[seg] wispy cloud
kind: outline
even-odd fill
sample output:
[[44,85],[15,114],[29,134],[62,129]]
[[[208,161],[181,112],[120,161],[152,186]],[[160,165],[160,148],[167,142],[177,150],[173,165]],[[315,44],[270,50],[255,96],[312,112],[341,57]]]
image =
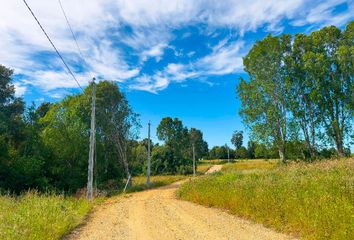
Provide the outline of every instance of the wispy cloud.
[[[285,1],[271,0],[267,1],[261,0],[244,1],[238,0],[191,0],[98,0],[76,1],[62,0],[82,50],[87,60],[86,66],[79,58],[73,41],[57,1],[28,0],[34,11],[84,87],[92,76],[122,82],[129,80],[130,88],[153,92],[157,92],[166,88],[172,82],[182,82],[188,79],[205,78],[211,75],[224,75],[242,71],[242,58],[250,45],[244,38],[246,32],[255,32],[260,29],[273,33],[281,33],[284,29],[284,20],[295,27],[310,25],[315,28],[329,24],[341,26],[354,18],[354,0],[293,0]],[[66,89],[77,88],[76,84],[68,75],[38,27],[21,1],[4,1],[0,9],[0,63],[15,69],[21,78],[17,80],[17,94],[23,94],[29,86],[38,88],[47,94],[56,89]],[[209,52],[201,52],[196,41],[194,49],[183,49],[183,46],[174,46],[172,42],[178,38],[184,40],[189,39],[195,33],[188,31],[177,36],[176,31],[189,26],[204,26],[205,32],[198,33],[220,41],[213,44]],[[227,38],[214,29],[232,29],[238,37],[234,39]],[[169,50],[174,52],[173,58],[168,55]],[[155,59],[155,65],[151,65],[150,59]],[[340,11],[335,9],[341,5]]]
[[174,63],[168,64],[163,70],[155,72],[152,76],[144,75],[136,79],[136,83],[130,87],[134,89],[149,91],[155,93],[164,89],[172,82],[183,82],[188,79],[202,78],[204,82],[208,83],[208,85],[212,86],[209,81],[205,81],[205,76],[216,75],[223,75],[230,74],[242,71],[242,57],[241,50],[244,45],[244,41],[238,41],[230,43],[229,44],[227,39],[219,42],[213,49],[211,53],[202,58],[188,64]]
[[15,96],[18,97],[22,97],[25,93],[27,89],[27,87],[18,82],[16,82],[14,83],[15,91]]

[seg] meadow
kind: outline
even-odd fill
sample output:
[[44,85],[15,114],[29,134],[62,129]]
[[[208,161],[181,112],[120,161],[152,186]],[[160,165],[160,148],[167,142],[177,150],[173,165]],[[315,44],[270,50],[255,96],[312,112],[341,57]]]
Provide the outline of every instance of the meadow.
[[351,239],[354,235],[354,159],[323,161],[311,164],[299,163],[291,163],[287,165],[280,165],[275,161],[243,161],[224,165],[223,171],[209,176],[204,176],[184,184],[179,190],[178,195],[181,199],[212,207],[224,209],[233,214],[258,222],[282,232],[288,233],[306,239]]
[[70,197],[65,197],[61,195],[43,194],[39,194],[35,192],[29,192],[21,196],[16,196],[4,195],[0,196],[0,239],[9,240],[18,240],[59,239],[64,235],[71,231],[75,227],[83,220],[85,216],[90,210],[93,204],[84,199],[78,199]]

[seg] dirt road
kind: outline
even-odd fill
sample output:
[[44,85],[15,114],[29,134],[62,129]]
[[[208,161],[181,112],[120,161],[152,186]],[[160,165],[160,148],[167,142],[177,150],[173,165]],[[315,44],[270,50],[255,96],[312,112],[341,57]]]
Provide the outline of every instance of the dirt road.
[[205,174],[211,174],[216,172],[221,171],[222,167],[222,165],[215,165],[211,166]]
[[67,239],[118,239],[122,240],[131,239],[158,240],[165,240],[184,239],[188,240],[199,239],[209,239],[213,240],[224,239],[230,239],[235,240],[239,239],[246,240],[250,239],[261,240],[292,239],[287,236],[273,231],[262,226],[236,217],[216,209],[208,208],[176,199],[175,194],[176,189],[180,186],[180,182],[171,185],[156,189],[113,198],[102,206],[99,206],[91,215],[86,224],[72,233]]

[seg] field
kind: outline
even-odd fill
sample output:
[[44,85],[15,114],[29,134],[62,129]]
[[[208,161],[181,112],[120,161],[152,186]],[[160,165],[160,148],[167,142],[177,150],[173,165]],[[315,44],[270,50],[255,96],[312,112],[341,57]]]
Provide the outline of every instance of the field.
[[55,195],[40,195],[34,192],[30,192],[20,197],[6,196],[0,196],[0,239],[9,240],[15,239],[18,240],[26,239],[30,240],[45,239],[58,239],[67,233],[79,224],[84,218],[91,208],[92,204],[85,200]]
[[351,239],[354,235],[354,159],[344,159],[346,160],[326,161],[310,164],[290,164],[286,166],[277,166],[276,161],[243,161],[225,165],[222,173],[217,173],[211,176],[204,176],[182,186],[177,194],[180,198],[200,204],[224,209],[233,214],[250,219],[284,232],[307,239]]
[[222,170],[225,172],[236,171],[234,170],[245,171],[254,170],[259,171],[272,169],[276,168],[280,161],[276,160],[264,160],[256,159],[254,160],[239,160],[235,163],[228,163],[223,166]]

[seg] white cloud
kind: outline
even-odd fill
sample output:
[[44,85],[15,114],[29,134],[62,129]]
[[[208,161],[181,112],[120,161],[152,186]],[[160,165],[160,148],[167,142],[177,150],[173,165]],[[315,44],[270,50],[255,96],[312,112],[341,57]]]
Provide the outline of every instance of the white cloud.
[[164,50],[168,45],[164,43],[160,43],[156,45],[147,50],[143,51],[141,55],[142,61],[145,61],[150,57],[156,58],[154,59],[158,62],[159,62],[164,53]]
[[[93,75],[101,78],[123,82],[135,78],[132,88],[155,92],[165,89],[172,82],[181,82],[191,78],[204,77],[208,75],[221,75],[242,71],[242,58],[246,45],[240,40],[233,42],[229,39],[225,39],[211,49],[211,53],[196,60],[197,49],[184,54],[184,49],[177,49],[171,43],[176,37],[174,31],[183,27],[201,24],[207,28],[204,33],[214,37],[219,37],[216,28],[230,28],[240,36],[249,31],[255,31],[260,28],[273,33],[283,32],[282,20],[287,19],[292,25],[299,26],[309,24],[320,26],[331,24],[341,26],[354,17],[354,0],[290,0],[286,1],[270,0],[254,0],[250,1],[232,0],[128,0],[85,0],[62,0],[63,4],[82,50],[87,60],[87,66],[83,65],[78,57],[76,48],[57,1],[27,0],[46,30],[84,87]],[[23,89],[29,84],[47,92],[60,88],[77,88],[76,84],[65,71],[45,37],[26,8],[22,1],[3,1],[0,10],[0,63],[15,69],[16,73],[24,74],[25,78],[19,87]],[[173,49],[177,61],[182,56],[194,57],[190,64],[171,63],[158,69],[153,69],[151,75],[141,75],[142,70],[148,59],[153,58],[159,63],[163,58],[167,49]],[[346,5],[347,9],[339,13],[332,10],[340,4]],[[179,37],[187,39],[193,33],[187,32]],[[40,54],[49,52],[53,55],[43,58]],[[129,57],[137,57],[139,61],[133,62]]]
[[[344,24],[349,20],[354,17],[354,1],[336,0],[330,0],[332,1],[327,0],[322,2],[313,8],[311,9],[306,18],[305,23],[318,23],[322,24],[319,26],[330,25],[342,25]],[[333,11],[336,5],[347,3],[349,10],[346,12],[340,14],[334,15]]]
[[200,71],[204,71],[212,75],[221,75],[233,73],[237,72],[242,71],[243,66],[242,61],[242,56],[240,52],[241,48],[245,45],[243,41],[237,41],[227,45],[224,41],[221,41],[221,46],[220,44],[215,47],[210,55],[205,56],[205,57],[200,59],[196,64]]
[[16,82],[14,83],[15,91],[15,96],[18,97],[22,97],[25,93],[27,89],[27,87],[18,82]]
[[211,75],[223,75],[238,72],[242,70],[242,57],[240,51],[244,44],[244,41],[239,41],[228,43],[228,39],[224,39],[215,46],[210,54],[194,62],[187,64],[169,63],[162,71],[158,71],[151,75],[144,75],[136,79],[136,83],[130,87],[133,89],[149,91],[150,92],[155,93],[164,89],[172,82],[183,82],[188,79],[202,78],[201,81],[206,83],[210,86],[214,85],[205,79],[205,77]]

